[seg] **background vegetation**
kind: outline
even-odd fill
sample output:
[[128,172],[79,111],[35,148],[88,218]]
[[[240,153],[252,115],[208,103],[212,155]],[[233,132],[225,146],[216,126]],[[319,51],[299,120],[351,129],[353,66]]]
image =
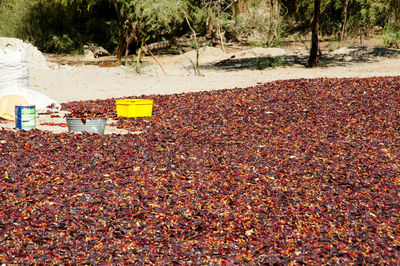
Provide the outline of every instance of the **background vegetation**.
[[[210,40],[223,42],[236,41],[246,44],[271,47],[282,45],[282,39],[288,35],[305,36],[311,29],[314,0],[159,0],[0,0],[0,36],[15,37],[31,42],[43,52],[68,53],[81,51],[84,45],[89,43],[99,45],[114,53],[127,54],[145,44],[185,35],[190,36],[194,29],[198,36],[203,36]],[[399,48],[400,36],[400,0],[321,0],[320,35],[327,36],[334,40],[342,40],[349,36],[360,37],[360,42],[372,32],[380,32],[383,45]]]

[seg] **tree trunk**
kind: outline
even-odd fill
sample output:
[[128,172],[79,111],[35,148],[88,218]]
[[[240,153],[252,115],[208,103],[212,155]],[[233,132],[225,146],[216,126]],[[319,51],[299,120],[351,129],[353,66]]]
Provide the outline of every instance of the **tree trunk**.
[[122,31],[119,38],[119,43],[117,49],[117,62],[121,62],[120,61],[122,57],[122,54],[125,42],[124,41],[124,35]]
[[125,64],[127,64],[127,61],[130,51],[129,49],[131,44],[135,44],[136,45],[140,44],[140,40],[141,40],[140,36],[137,35],[137,24],[133,22],[131,24],[131,28],[125,28],[125,45],[126,43],[125,52]]
[[117,62],[120,62],[122,55],[122,51],[124,47],[124,31],[123,29],[120,8],[115,0],[114,2],[113,0],[113,5],[117,16],[118,26],[119,24],[121,28],[120,30],[119,43],[117,49]]
[[270,47],[272,46],[273,32],[273,27],[274,17],[274,13],[273,4],[274,6],[273,0],[270,0],[270,6],[269,8],[270,12],[269,19],[269,23],[267,39],[267,46]]
[[312,26],[312,36],[311,45],[310,56],[308,62],[308,67],[314,67],[318,65],[318,50],[319,42],[318,38],[319,30],[319,24],[320,10],[321,0],[314,0],[314,16]]
[[344,6],[343,9],[343,16],[344,16],[342,28],[340,41],[343,42],[343,41],[345,37],[346,27],[347,22],[347,18],[348,2],[350,0],[345,0]]
[[280,33],[278,31],[279,28],[281,23],[280,12],[280,4],[278,0],[275,0],[275,6],[274,4],[275,12],[275,16],[274,21],[275,19],[273,31],[274,31],[274,40],[275,38],[278,42],[280,39]]
[[278,0],[270,0],[270,9],[269,26],[267,38],[267,46],[269,47],[273,46],[274,42],[274,40],[279,39],[278,33],[278,29],[280,22],[280,6]]
[[246,12],[248,7],[248,4],[246,0],[237,0],[234,6],[233,12],[234,14],[232,15],[236,16],[238,15]]
[[207,10],[208,15],[207,13],[206,24],[206,37],[207,39],[211,39],[213,36],[212,32],[213,28],[214,24],[213,26],[213,20],[211,16],[212,16],[211,11],[212,10]]
[[390,7],[391,11],[391,15],[393,18],[393,22],[394,22],[396,26],[400,28],[400,0],[392,0],[391,3]]
[[129,34],[129,30],[127,29],[125,29],[125,45],[126,43],[125,52],[125,62],[127,62],[127,60],[129,53],[129,47],[132,42],[132,38],[130,38]]
[[360,45],[363,45],[363,42],[365,34],[365,25],[366,24],[362,23],[360,25]]

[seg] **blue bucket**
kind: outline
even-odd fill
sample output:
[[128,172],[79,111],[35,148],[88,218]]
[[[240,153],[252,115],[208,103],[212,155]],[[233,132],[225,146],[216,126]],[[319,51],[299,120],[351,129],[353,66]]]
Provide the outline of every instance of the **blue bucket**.
[[34,105],[31,105],[27,106],[15,106],[15,118],[16,128],[19,129],[28,130],[35,129],[36,125],[36,109]]

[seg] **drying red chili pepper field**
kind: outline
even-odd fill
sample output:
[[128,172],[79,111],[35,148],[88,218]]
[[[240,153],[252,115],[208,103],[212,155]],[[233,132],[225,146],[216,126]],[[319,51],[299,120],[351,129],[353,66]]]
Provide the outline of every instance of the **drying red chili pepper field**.
[[58,134],[36,130],[27,132],[0,130],[0,262],[25,263],[97,264],[102,263],[177,264],[400,264],[400,76],[357,79],[307,79],[279,81],[248,88],[148,97],[154,99],[153,117],[147,118],[116,118],[115,99],[67,103],[62,106],[65,110],[104,115],[115,120],[116,126],[136,132],[124,135],[107,135],[62,133]]

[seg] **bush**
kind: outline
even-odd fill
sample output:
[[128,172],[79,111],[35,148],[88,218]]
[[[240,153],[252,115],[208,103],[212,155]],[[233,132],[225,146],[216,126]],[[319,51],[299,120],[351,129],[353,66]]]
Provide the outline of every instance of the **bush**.
[[382,33],[381,37],[384,43],[384,47],[389,48],[395,48],[399,49],[400,47],[400,28],[398,27],[394,24],[390,24],[384,28]]
[[282,66],[286,63],[287,59],[283,56],[279,56],[274,58],[268,57],[261,57],[257,58],[256,63],[256,69],[261,70],[263,70],[267,68],[273,68],[277,67]]
[[67,5],[59,1],[35,0],[10,0],[0,4],[0,36],[14,37],[29,41],[36,46],[43,52],[68,53],[81,51],[84,44],[93,43],[100,45],[108,49],[113,49],[118,41],[118,26],[113,16],[115,12],[107,2],[103,3],[97,4],[96,9],[89,9],[87,1],[70,1]]
[[280,8],[276,9],[271,13],[271,7],[265,1],[251,0],[246,12],[240,14],[236,17],[234,25],[229,30],[229,35],[241,41],[245,41],[251,44],[255,44],[263,46],[280,46],[281,39],[282,28],[286,26],[282,21],[282,18],[280,12]]
[[14,37],[22,39],[28,39],[28,35],[22,30],[24,27],[26,19],[27,21],[29,11],[31,7],[31,0],[8,0],[6,1],[0,1],[0,36],[7,37]]

